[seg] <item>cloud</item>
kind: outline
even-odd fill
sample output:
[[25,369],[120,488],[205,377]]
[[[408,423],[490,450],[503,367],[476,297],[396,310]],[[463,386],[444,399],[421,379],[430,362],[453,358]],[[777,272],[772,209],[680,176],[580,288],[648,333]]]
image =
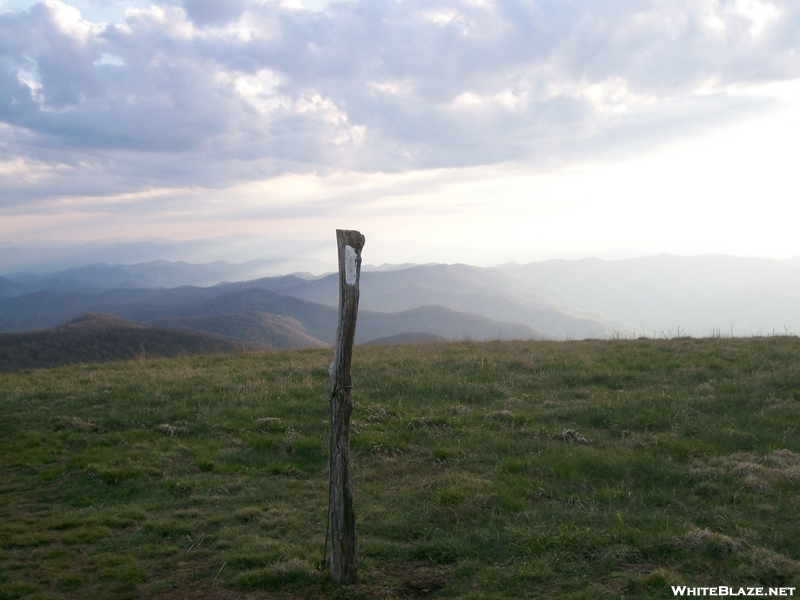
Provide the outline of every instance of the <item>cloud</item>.
[[533,0],[460,1],[367,0],[332,2],[321,11],[278,0],[185,0],[129,9],[120,23],[87,22],[74,7],[56,0],[45,0],[25,10],[0,13],[0,164],[14,175],[0,182],[1,211],[67,196],[135,193],[151,188],[226,187],[287,173],[386,172],[519,162],[538,164],[613,155],[764,106],[770,98],[743,96],[742,88],[800,77],[797,31],[800,8],[794,0],[626,0],[621,2]]
[[240,17],[246,8],[245,0],[184,0],[183,5],[188,17],[196,24],[200,26],[225,24]]

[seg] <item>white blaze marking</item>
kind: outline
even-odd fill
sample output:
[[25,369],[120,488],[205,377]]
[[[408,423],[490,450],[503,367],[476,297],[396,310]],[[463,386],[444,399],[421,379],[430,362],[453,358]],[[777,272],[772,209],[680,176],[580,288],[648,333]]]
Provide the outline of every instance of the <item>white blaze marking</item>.
[[347,285],[353,286],[356,282],[356,252],[351,246],[347,245],[345,247],[345,281]]

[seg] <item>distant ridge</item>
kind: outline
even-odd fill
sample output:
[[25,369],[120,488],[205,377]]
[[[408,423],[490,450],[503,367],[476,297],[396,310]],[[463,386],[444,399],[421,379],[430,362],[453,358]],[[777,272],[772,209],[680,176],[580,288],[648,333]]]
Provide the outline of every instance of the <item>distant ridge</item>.
[[[397,270],[375,271],[362,271],[360,309],[392,313],[428,306],[437,306],[494,320],[524,324],[543,337],[564,338],[610,337],[615,330],[627,328],[623,322],[613,320],[597,311],[577,307],[563,298],[553,287],[522,280],[515,275],[499,269],[487,269],[465,265],[421,265]],[[219,286],[231,290],[243,290],[257,287],[300,299],[336,307],[338,300],[338,276],[334,274],[310,280],[303,280],[294,276],[273,277]],[[414,331],[440,332],[416,328]]]
[[452,340],[469,339],[478,340],[545,339],[541,333],[524,324],[512,322],[501,322],[480,315],[462,312],[439,306],[422,306],[411,310],[389,313],[374,311],[360,310],[356,332],[356,343],[363,343],[372,340],[400,335],[407,335],[411,332],[426,333]]
[[169,318],[150,321],[148,325],[161,329],[180,331],[201,332],[211,336],[241,344],[254,345],[269,349],[294,349],[328,347],[326,343],[306,333],[302,324],[294,318],[259,312],[233,314],[219,314],[202,317]]
[[413,344],[436,343],[443,343],[449,341],[448,338],[433,334],[421,332],[410,332],[374,339],[366,342],[362,345],[371,346],[393,345],[402,344]]
[[139,324],[112,315],[90,313],[78,317],[60,326],[31,332],[0,334],[0,372],[12,372],[33,368],[48,368],[77,363],[95,363],[134,359],[140,357],[169,357],[181,355],[233,353],[248,349],[241,344],[213,338],[199,333],[161,330]]
[[175,262],[160,260],[134,264],[118,264],[94,263],[49,273],[31,272],[21,272],[5,275],[4,280],[14,286],[5,288],[0,281],[0,297],[12,297],[36,291],[71,291],[94,292],[120,288],[172,288],[186,285],[209,286],[228,281],[238,281],[297,271],[303,278],[314,278],[313,274],[306,272],[312,269],[317,270],[320,265],[312,259],[302,260],[270,260],[260,259],[237,264],[221,261],[202,264],[194,264],[181,261]]
[[18,283],[0,276],[0,298],[6,298],[21,295],[25,293],[25,287]]
[[[110,314],[137,322],[184,331],[197,330],[228,340],[244,341],[253,345],[275,347],[297,347],[303,334],[311,337],[303,347],[318,347],[320,342],[332,345],[336,332],[339,311],[334,307],[262,289],[234,286],[218,286],[203,288],[187,287],[153,290],[140,289],[124,290],[110,290],[98,293],[62,292],[37,292],[14,298],[0,300],[0,330],[21,332],[55,326],[86,312]],[[356,343],[409,332],[425,332],[453,339],[540,339],[544,337],[540,332],[522,323],[501,321],[440,306],[422,306],[410,310],[389,312],[360,309],[356,331]],[[284,337],[293,328],[294,343],[285,339],[278,344],[269,338],[277,333],[275,327],[282,328]],[[270,324],[256,314],[273,316]],[[289,278],[291,282],[303,281],[298,278]]]
[[[206,297],[256,288],[333,307],[338,305],[338,274],[314,276],[307,273],[262,277],[263,271],[278,266],[271,261],[255,260],[236,265],[221,261],[203,264],[191,264],[183,262],[153,261],[128,265],[97,263],[47,274],[21,273],[6,277],[5,286],[0,280],[0,298],[10,300],[28,294],[40,293],[24,299],[24,313],[38,312],[38,318],[18,323],[6,318],[0,306],[0,330],[11,331],[51,326],[77,314],[74,309],[65,310],[71,302],[83,303],[80,297],[69,294],[97,294],[95,303],[82,306],[80,312],[87,310],[116,314],[141,322],[156,319],[195,316],[200,314],[154,312],[147,309],[142,312],[118,311],[106,301],[116,304],[122,291],[132,301],[138,298],[159,302],[159,298],[174,297],[169,291],[185,286],[200,286],[207,290]],[[566,305],[552,297],[553,289],[529,289],[504,270],[455,265],[402,263],[362,267],[360,310],[395,312],[436,305],[500,321],[521,322],[547,337],[605,337],[624,324],[611,322],[604,315]],[[232,314],[253,310],[284,315],[283,311],[254,307],[249,308],[231,307],[224,312]],[[52,305],[44,314],[35,308],[53,301],[53,294],[62,295],[56,303],[67,302],[64,306]],[[309,335],[328,342],[317,326],[316,331],[306,330]],[[145,291],[160,292],[147,295]]]

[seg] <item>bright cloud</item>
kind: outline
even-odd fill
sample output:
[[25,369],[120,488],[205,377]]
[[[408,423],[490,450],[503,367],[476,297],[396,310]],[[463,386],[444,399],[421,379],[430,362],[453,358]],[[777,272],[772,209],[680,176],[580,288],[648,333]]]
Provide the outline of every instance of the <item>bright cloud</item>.
[[[800,103],[800,92],[785,83],[800,79],[800,6],[793,0],[635,0],[627,3],[479,1],[435,2],[379,0],[271,2],[244,0],[107,1],[108,13],[100,15],[87,0],[5,2],[0,21],[0,210],[7,215],[29,215],[29,235],[35,235],[36,215],[51,210],[70,212],[69,226],[87,236],[96,223],[118,219],[122,229],[137,221],[145,228],[179,218],[209,230],[247,228],[248,218],[271,228],[324,228],[358,205],[374,228],[388,237],[442,235],[451,222],[464,232],[476,223],[522,233],[505,237],[513,247],[528,246],[524,232],[548,222],[547,231],[577,231],[597,246],[616,243],[613,234],[589,234],[578,222],[629,223],[644,203],[655,207],[708,207],[707,219],[722,205],[690,199],[722,193],[746,204],[760,181],[774,198],[786,198],[771,181],[784,181],[767,160],[785,134],[763,120]],[[725,180],[722,162],[692,173],[693,186],[657,183],[658,169],[676,170],[675,157],[720,138],[758,121],[771,133],[773,142],[743,162]],[[316,202],[294,202],[307,181],[315,181]],[[658,239],[665,250],[671,238],[629,235],[632,245]],[[636,173],[649,173],[641,188],[631,185]]]

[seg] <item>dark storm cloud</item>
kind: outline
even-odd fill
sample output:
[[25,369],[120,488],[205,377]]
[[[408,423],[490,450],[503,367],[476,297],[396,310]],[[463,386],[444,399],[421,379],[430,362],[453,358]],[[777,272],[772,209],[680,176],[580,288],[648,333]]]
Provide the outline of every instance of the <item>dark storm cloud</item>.
[[68,6],[52,1],[0,16],[0,124],[0,159],[17,165],[14,176],[4,180],[4,206],[57,195],[118,193],[156,186],[223,186],[289,171],[354,169],[369,171],[487,164],[540,157],[564,160],[662,136],[752,107],[724,91],[730,87],[799,77],[800,6],[793,0],[542,1],[450,2],[375,0],[333,3],[324,12],[287,8],[280,3],[243,0],[185,0],[129,13],[124,23],[103,25],[81,21]]

